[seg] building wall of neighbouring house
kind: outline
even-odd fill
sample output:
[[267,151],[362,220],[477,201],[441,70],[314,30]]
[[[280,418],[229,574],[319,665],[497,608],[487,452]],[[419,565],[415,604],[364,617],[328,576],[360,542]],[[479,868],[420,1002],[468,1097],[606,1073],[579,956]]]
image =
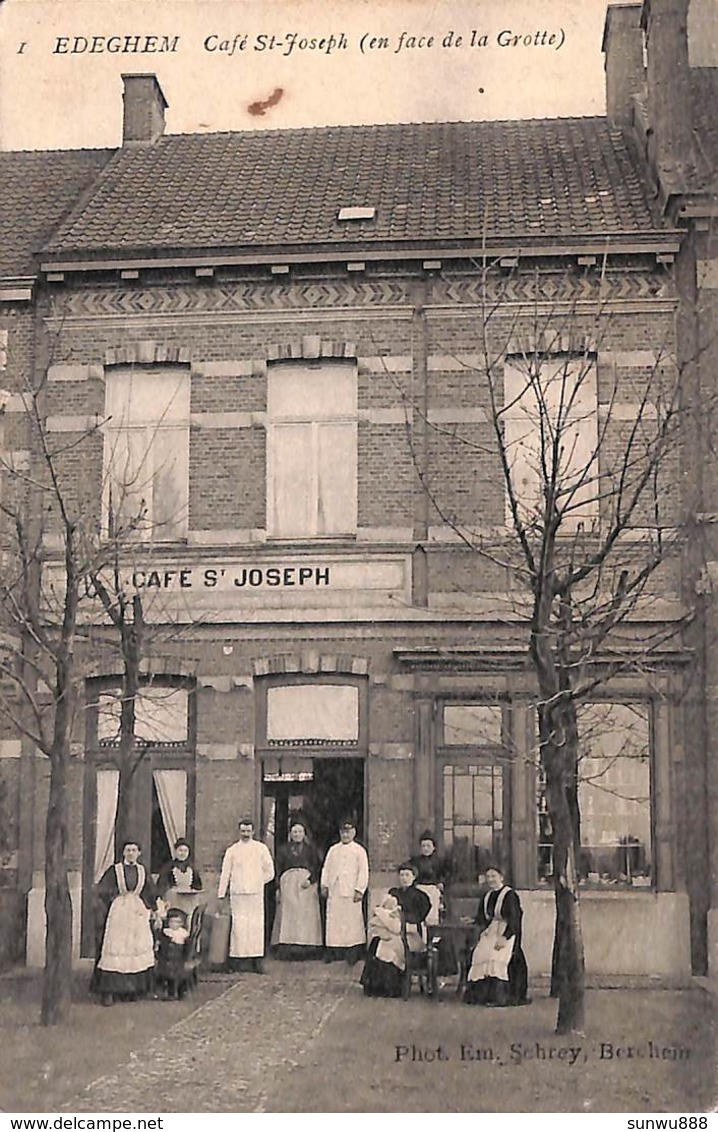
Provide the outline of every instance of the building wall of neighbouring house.
[[[170,365],[190,373],[189,521],[186,539],[133,559],[133,570],[173,570],[167,592],[149,602],[149,618],[173,627],[152,643],[149,670],[192,679],[195,689],[190,818],[198,863],[209,891],[240,814],[253,813],[263,836],[269,836],[268,782],[284,749],[267,741],[265,718],[267,688],[288,683],[348,685],[359,689],[362,724],[353,746],[291,744],[287,758],[355,757],[364,761],[363,834],[373,867],[372,889],[382,888],[427,825],[443,832],[447,768],[500,765],[506,798],[504,851],[513,882],[527,894],[527,928],[537,969],[546,969],[550,948],[546,882],[538,882],[537,815],[531,683],[525,668],[525,632],[512,611],[506,569],[463,548],[451,527],[456,523],[503,529],[506,515],[500,468],[494,456],[482,352],[487,314],[476,267],[446,267],[434,277],[404,264],[400,269],[369,268],[359,279],[335,268],[300,270],[282,283],[260,271],[199,282],[187,274],[143,277],[142,282],[67,282],[49,290],[42,317],[54,348],[47,376],[50,432],[70,442],[67,479],[87,489],[90,514],[101,514],[102,442],[82,435],[104,412],[105,381],[114,366],[143,370]],[[356,366],[358,389],[358,522],[355,538],[271,541],[266,534],[267,371],[284,360],[321,367],[323,360]],[[684,905],[695,898],[692,864],[679,853],[690,821],[689,791],[680,772],[685,750],[678,669],[668,659],[660,675],[660,699],[639,679],[615,685],[616,700],[651,698],[658,891],[627,889],[621,900],[586,890],[586,901],[598,900],[606,947],[596,938],[588,960],[592,970],[686,974],[690,969]],[[661,354],[671,355],[675,299],[670,270],[645,256],[609,264],[599,288],[604,322],[595,345],[599,394],[619,374],[629,417],[631,398]],[[501,309],[488,320],[491,352],[503,358],[512,339],[531,333],[537,287],[549,314],[581,341],[596,330],[591,312],[598,301],[600,267],[567,271],[548,261],[537,284],[533,271],[496,273]],[[89,744],[73,768],[70,786],[71,824],[69,855],[76,901],[92,882],[95,758]],[[310,562],[312,568],[355,571],[336,589],[205,587],[206,571],[277,568]],[[33,876],[27,959],[42,959],[42,820],[47,767],[35,760],[35,787],[22,801],[35,833],[26,868]],[[500,741],[473,741],[458,753],[442,741],[441,720],[445,704],[502,704]],[[680,946],[668,953],[647,930],[642,956],[622,959],[607,944],[624,923],[631,896],[640,901],[642,918],[657,917]],[[118,668],[108,640],[93,649],[92,676],[109,678]],[[669,600],[680,591],[680,578],[665,571],[656,598]],[[422,467],[439,510],[418,486],[417,463]],[[425,451],[422,439],[427,412],[432,425]],[[191,570],[190,585],[179,587],[180,569]],[[433,668],[426,652],[449,658]],[[89,950],[90,927],[85,921],[83,950]]]
[[[695,533],[685,559],[684,584],[688,602],[697,602],[698,615],[687,633],[696,666],[685,695],[691,724],[686,747],[686,827],[688,852],[695,864],[693,919],[693,961],[696,970],[718,971],[718,778],[710,752],[715,749],[718,723],[717,677],[715,667],[716,614],[718,475],[715,458],[715,375],[718,371],[718,245],[717,233],[718,171],[713,106],[718,96],[718,11],[712,0],[647,0],[642,4],[609,6],[604,42],[608,88],[620,104],[608,106],[614,121],[634,122],[636,151],[643,156],[647,173],[668,220],[683,230],[682,247],[676,263],[676,282],[680,301],[676,326],[677,350],[683,372],[686,403],[698,407],[693,419],[694,440],[683,453],[683,473],[695,499]],[[638,72],[638,47],[645,48],[645,87]]]

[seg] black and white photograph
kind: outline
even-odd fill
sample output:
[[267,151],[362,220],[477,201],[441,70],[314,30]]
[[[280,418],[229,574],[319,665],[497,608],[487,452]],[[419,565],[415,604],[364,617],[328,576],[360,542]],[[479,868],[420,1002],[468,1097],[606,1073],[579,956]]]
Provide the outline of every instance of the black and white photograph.
[[[230,1114],[516,1114],[522,1128],[546,1114],[617,1115],[616,1127],[711,1128],[718,1096],[718,0],[0,0],[0,1115],[4,1127],[189,1129],[180,1114],[202,1114],[210,1129]],[[67,1118],[36,1125],[27,1113]]]

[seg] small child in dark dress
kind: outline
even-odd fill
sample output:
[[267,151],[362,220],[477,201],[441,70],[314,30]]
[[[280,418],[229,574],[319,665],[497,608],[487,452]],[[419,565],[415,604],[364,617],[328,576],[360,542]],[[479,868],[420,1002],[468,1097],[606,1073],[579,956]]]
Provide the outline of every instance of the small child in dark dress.
[[186,944],[189,937],[189,932],[186,925],[186,916],[182,910],[169,907],[165,922],[159,934],[156,957],[156,977],[159,988],[164,990],[167,998],[183,998],[186,991],[184,965],[186,954]]

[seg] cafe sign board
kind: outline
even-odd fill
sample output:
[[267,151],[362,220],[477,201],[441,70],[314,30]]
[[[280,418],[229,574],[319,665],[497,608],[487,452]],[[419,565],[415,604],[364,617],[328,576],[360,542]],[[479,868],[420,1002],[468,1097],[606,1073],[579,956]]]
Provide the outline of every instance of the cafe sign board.
[[[381,606],[398,610],[411,604],[411,555],[363,555],[359,556],[339,555],[243,557],[175,560],[139,557],[121,570],[121,582],[125,592],[137,592],[142,596],[145,615],[152,620],[162,620],[165,615],[175,620],[219,620],[282,610],[367,608],[371,610]],[[49,567],[45,589],[53,592],[52,581],[61,582],[59,567]],[[98,601],[89,587],[84,602],[86,615]]]

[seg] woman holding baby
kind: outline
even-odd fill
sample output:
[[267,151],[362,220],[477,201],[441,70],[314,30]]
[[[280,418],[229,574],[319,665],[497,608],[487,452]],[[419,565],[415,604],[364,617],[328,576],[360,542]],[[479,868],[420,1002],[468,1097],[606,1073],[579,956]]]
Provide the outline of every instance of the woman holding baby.
[[398,870],[399,885],[391,889],[379,905],[373,910],[369,925],[369,932],[372,937],[361,980],[365,995],[383,997],[401,997],[403,974],[406,968],[406,949],[420,951],[424,946],[422,927],[431,908],[430,898],[416,886],[416,869],[412,863],[406,861]]

